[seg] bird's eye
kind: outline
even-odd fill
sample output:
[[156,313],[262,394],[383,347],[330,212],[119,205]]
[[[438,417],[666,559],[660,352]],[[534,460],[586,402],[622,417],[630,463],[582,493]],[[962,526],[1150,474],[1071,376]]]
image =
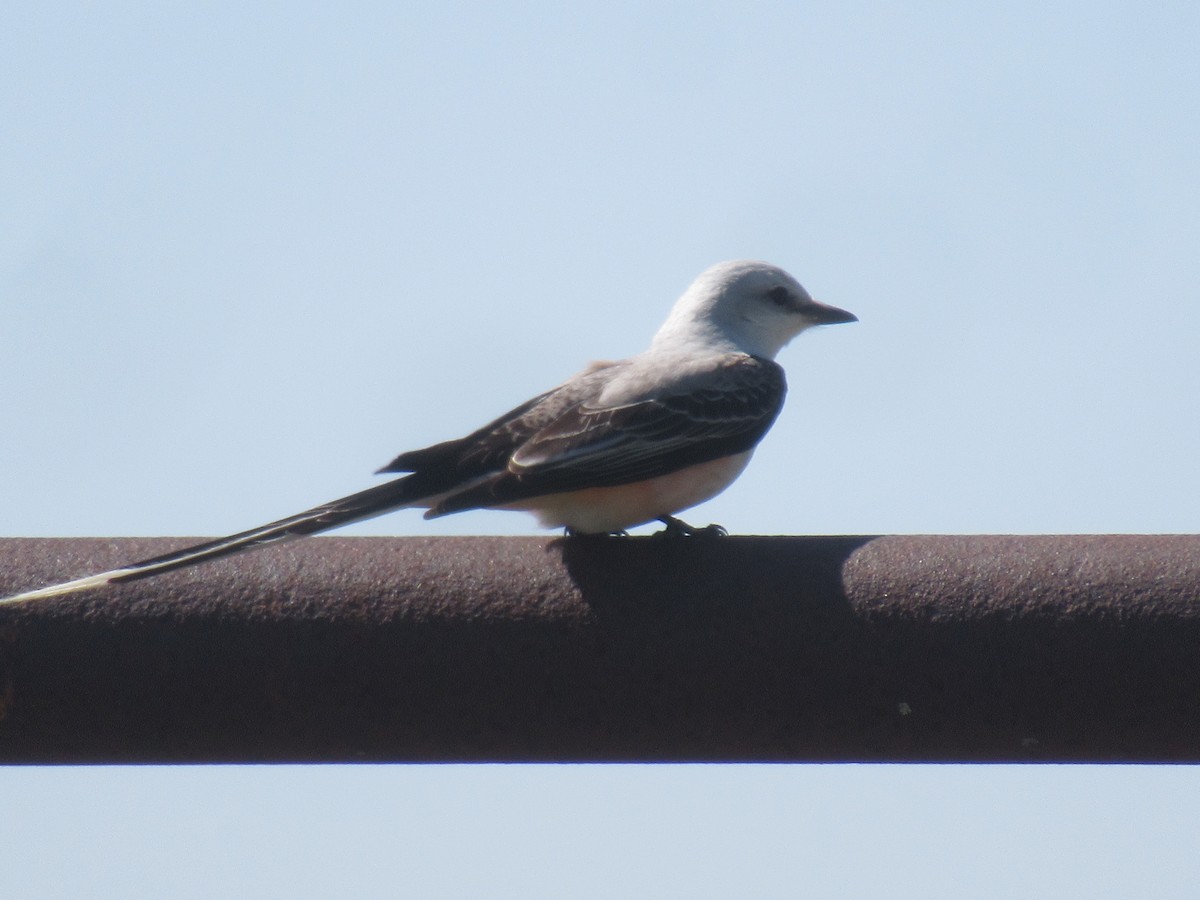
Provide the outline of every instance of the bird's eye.
[[768,291],[767,295],[771,302],[777,306],[782,307],[786,307],[791,305],[791,299],[790,294],[787,288],[781,285],[773,288]]

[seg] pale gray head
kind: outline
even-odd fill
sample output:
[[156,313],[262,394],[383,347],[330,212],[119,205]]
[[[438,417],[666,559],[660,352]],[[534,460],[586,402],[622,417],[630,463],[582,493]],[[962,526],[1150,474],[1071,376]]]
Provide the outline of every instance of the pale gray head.
[[771,359],[793,338],[808,327],[858,321],[854,315],[844,310],[816,302],[798,282],[784,270],[761,261],[740,260],[715,264],[699,275],[676,303],[666,321],[655,337],[654,345],[659,347],[699,342],[717,349],[738,351]]

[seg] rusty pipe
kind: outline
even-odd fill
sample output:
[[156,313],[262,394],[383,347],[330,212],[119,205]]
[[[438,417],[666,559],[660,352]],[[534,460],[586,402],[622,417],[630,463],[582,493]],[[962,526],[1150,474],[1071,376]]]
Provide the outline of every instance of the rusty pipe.
[[[0,762],[21,763],[456,761],[1200,761],[1200,536],[944,536],[605,538],[316,538],[87,594],[0,608]],[[1,539],[0,596],[182,547],[183,539]]]

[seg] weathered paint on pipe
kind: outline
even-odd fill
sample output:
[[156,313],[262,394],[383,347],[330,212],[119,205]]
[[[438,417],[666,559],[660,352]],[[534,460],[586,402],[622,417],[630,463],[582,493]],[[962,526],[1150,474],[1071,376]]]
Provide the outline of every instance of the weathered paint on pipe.
[[[93,593],[0,608],[0,761],[38,763],[316,761],[699,761],[1200,761],[1200,536],[887,536],[652,539],[420,538],[317,538]],[[171,539],[0,539],[0,595],[169,551],[185,542]]]

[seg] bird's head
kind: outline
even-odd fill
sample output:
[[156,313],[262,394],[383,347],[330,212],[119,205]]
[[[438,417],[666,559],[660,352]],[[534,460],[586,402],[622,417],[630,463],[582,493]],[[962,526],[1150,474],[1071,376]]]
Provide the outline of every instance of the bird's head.
[[844,310],[816,302],[794,278],[782,269],[761,261],[741,260],[716,264],[700,274],[679,299],[654,340],[655,345],[684,345],[688,342],[702,342],[715,348],[731,349],[771,359],[796,335],[811,326],[855,322],[858,318]]

